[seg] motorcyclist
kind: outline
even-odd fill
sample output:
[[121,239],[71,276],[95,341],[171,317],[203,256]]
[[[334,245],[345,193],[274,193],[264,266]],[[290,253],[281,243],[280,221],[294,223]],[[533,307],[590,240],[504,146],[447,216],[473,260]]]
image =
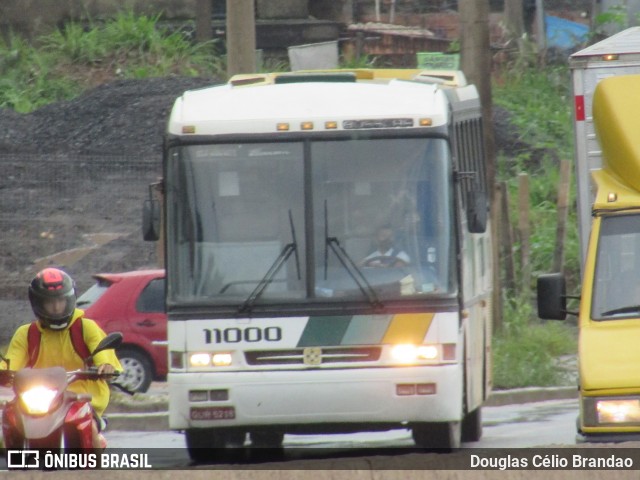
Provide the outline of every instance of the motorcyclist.
[[[74,344],[70,331],[73,324],[81,321],[80,327],[87,352],[92,352],[106,335],[96,322],[83,317],[84,312],[76,307],[76,293],[75,282],[68,274],[58,268],[46,268],[36,274],[29,286],[29,298],[32,309],[37,319],[35,324],[39,333],[39,348],[35,349],[29,342],[33,343],[33,333],[29,333],[30,324],[19,326],[9,345],[6,357],[12,370],[19,370],[28,366],[35,368],[45,368],[59,366],[68,371],[84,369],[84,360],[78,352],[78,346]],[[92,427],[92,442],[94,449],[103,449],[107,445],[101,432],[103,425],[102,415],[108,404],[110,397],[110,388],[105,380],[79,380],[69,385],[69,390],[78,393],[87,393],[92,395],[91,405],[94,411],[94,421]],[[96,354],[92,359],[99,373],[112,373],[123,369],[113,350],[105,350]],[[0,362],[0,368],[7,369],[6,362]]]

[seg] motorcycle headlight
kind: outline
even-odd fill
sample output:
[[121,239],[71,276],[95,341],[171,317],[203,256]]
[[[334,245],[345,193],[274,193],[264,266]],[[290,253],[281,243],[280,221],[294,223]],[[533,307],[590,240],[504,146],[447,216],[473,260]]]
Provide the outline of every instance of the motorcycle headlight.
[[28,414],[45,414],[50,410],[52,403],[56,397],[58,392],[57,390],[48,388],[43,386],[37,386],[20,393],[20,398]]

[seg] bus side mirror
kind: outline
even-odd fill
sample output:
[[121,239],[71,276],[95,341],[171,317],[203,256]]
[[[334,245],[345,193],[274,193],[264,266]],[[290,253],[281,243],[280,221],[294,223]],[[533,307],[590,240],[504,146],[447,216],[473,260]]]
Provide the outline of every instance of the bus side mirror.
[[486,229],[488,213],[488,207],[487,196],[485,192],[477,191],[469,191],[469,199],[467,207],[467,219],[468,229],[470,233],[484,233]]
[[142,221],[143,239],[146,241],[157,241],[160,237],[160,201],[153,199],[144,200],[143,209],[143,217]]
[[540,275],[537,280],[537,300],[538,314],[539,318],[549,320],[565,320],[567,312],[566,279],[562,273],[554,273],[550,274]]

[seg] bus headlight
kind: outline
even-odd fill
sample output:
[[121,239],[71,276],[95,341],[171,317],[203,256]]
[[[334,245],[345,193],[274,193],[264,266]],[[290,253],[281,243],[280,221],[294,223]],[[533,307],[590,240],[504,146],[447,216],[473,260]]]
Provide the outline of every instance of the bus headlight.
[[213,355],[212,356],[212,364],[215,366],[230,366],[232,363],[232,355],[229,353],[217,353]]
[[228,352],[213,353],[193,353],[189,355],[189,365],[192,367],[209,367],[207,366],[224,367],[232,365],[232,354]]
[[436,360],[439,356],[439,349],[437,345],[422,345],[418,346],[409,344],[401,344],[399,345],[395,345],[391,350],[391,356],[394,361],[405,364],[414,363],[423,360]]
[[211,355],[207,353],[195,353],[190,355],[189,362],[190,366],[195,367],[205,367],[211,365]]
[[438,351],[438,347],[434,345],[424,345],[417,348],[417,355],[418,359],[431,360],[437,359],[439,354]]

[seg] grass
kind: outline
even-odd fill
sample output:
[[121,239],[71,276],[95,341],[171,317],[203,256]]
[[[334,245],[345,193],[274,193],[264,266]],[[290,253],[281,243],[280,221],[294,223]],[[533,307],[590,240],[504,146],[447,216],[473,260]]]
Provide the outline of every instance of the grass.
[[506,301],[505,316],[508,320],[503,330],[495,335],[493,341],[493,361],[494,389],[504,389],[537,386],[546,387],[550,386],[575,385],[573,376],[559,365],[560,359],[566,355],[574,355],[577,350],[577,330],[574,326],[560,322],[543,322],[533,318],[534,314],[531,304],[526,301]]
[[101,23],[95,22],[87,28],[77,23],[69,23],[62,29],[40,37],[32,45],[17,36],[12,36],[8,43],[0,42],[0,108],[9,108],[21,113],[27,113],[49,103],[72,98],[87,89],[109,80],[120,78],[137,78],[160,77],[169,75],[223,77],[226,70],[225,63],[214,42],[194,44],[184,31],[169,31],[159,26],[159,16],[137,16],[129,12],[123,12],[112,20]]
[[[570,208],[566,240],[556,240],[557,212],[557,190],[559,179],[559,161],[573,159],[573,136],[570,101],[570,76],[568,68],[564,65],[548,67],[542,71],[533,67],[515,68],[507,71],[494,86],[494,104],[507,110],[521,142],[529,147],[513,157],[502,156],[497,160],[498,180],[506,183],[510,198],[509,213],[511,225],[518,225],[519,210],[518,199],[518,176],[522,173],[529,174],[531,235],[529,241],[531,251],[529,266],[533,283],[539,274],[552,272],[556,244],[561,242],[565,249],[564,269],[571,291],[579,290],[579,242],[577,234],[575,211]],[[494,334],[494,387],[499,388],[564,385],[569,381],[565,372],[557,366],[561,356],[577,354],[577,328],[571,324],[551,322],[544,323],[537,319],[532,297],[536,286],[532,283],[528,290],[508,291],[504,294],[503,329]],[[520,252],[521,239],[515,239],[514,252],[517,259]],[[575,204],[575,189],[572,184],[570,206]],[[522,265],[516,262],[516,279],[521,272]]]

